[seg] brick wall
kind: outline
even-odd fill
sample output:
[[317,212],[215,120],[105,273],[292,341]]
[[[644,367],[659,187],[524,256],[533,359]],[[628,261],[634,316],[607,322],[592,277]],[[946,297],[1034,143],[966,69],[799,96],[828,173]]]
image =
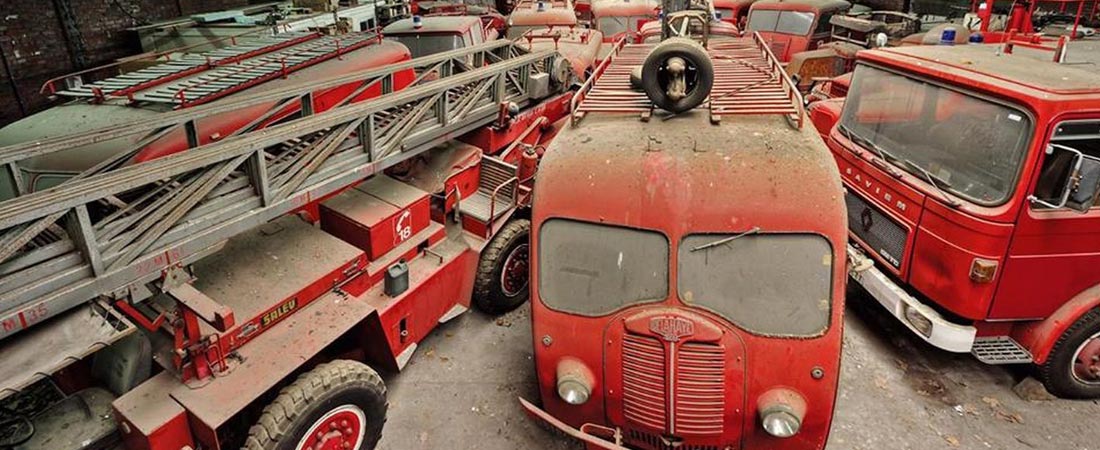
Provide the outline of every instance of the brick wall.
[[[50,106],[52,101],[37,92],[46,80],[78,70],[78,48],[82,48],[84,67],[92,67],[110,62],[120,57],[141,52],[136,37],[125,30],[134,26],[202,12],[230,9],[248,4],[248,0],[1,0],[0,4],[0,49],[4,62],[0,67],[0,127],[19,118]],[[60,16],[59,2],[68,2],[76,22],[76,33],[67,33]]]

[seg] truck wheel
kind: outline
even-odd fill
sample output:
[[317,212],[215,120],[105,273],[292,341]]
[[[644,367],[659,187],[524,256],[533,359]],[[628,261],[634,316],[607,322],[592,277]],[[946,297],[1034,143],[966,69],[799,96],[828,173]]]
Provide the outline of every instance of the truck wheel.
[[694,108],[703,102],[709,94],[714,82],[714,68],[705,48],[697,42],[687,38],[669,38],[654,48],[646,58],[641,69],[641,84],[648,97],[657,107],[673,113],[680,113]]
[[274,401],[265,407],[257,423],[250,428],[243,450],[313,450],[317,449],[364,450],[374,449],[381,436],[382,427],[386,419],[386,389],[380,376],[368,366],[358,362],[347,360],[336,360],[319,366],[297,378],[294,383],[282,389]]
[[482,252],[474,285],[473,298],[475,306],[482,311],[489,314],[501,314],[512,310],[523,304],[529,297],[529,249],[530,221],[526,219],[514,219],[505,225],[490,242]]
[[1085,314],[1066,330],[1056,343],[1045,363],[1039,367],[1039,375],[1048,391],[1057,396],[1064,398],[1100,398],[1100,309],[1094,309]]

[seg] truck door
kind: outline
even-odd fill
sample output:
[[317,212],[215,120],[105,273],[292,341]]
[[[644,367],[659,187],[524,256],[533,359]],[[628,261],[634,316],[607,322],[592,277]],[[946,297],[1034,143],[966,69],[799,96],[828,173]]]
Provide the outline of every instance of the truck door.
[[[1094,207],[1083,213],[1066,208],[1053,208],[1030,200],[1022,209],[1003,272],[997,276],[1001,281],[990,312],[990,319],[1044,318],[1082,291],[1100,282],[1100,232],[1100,208]],[[1029,194],[1048,203],[1057,204],[1066,183],[1066,175],[1075,155],[1068,148],[1081,152],[1085,156],[1100,158],[1100,114],[1092,114],[1086,119],[1068,119],[1055,123],[1047,133],[1046,149],[1040,153],[1031,182],[1023,185],[1029,188]]]

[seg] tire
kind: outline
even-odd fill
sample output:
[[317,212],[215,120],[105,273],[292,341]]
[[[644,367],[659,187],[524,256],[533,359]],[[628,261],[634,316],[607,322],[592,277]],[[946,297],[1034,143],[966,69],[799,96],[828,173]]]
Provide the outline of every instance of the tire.
[[1059,397],[1065,398],[1086,399],[1100,398],[1100,376],[1088,382],[1081,380],[1074,372],[1075,360],[1079,350],[1083,349],[1084,344],[1095,339],[1100,339],[1100,309],[1093,309],[1079,318],[1075,323],[1066,330],[1054,345],[1045,363],[1038,367],[1038,374],[1044,385],[1049,392]]
[[[347,439],[351,450],[372,450],[376,446],[386,419],[386,389],[380,376],[368,366],[358,362],[347,360],[336,360],[319,366],[300,376],[291,384],[283,388],[275,400],[265,407],[259,419],[250,429],[243,450],[303,450],[313,444],[333,439]],[[315,432],[320,429],[328,430],[318,442]]]
[[[647,57],[642,65],[641,84],[649,99],[658,107],[675,114],[689,110],[701,104],[709,94],[714,82],[714,69],[706,50],[699,43],[687,38],[670,38],[658,45]],[[672,57],[680,57],[687,63],[689,72],[686,77],[688,81],[687,96],[674,100],[667,95],[666,90],[667,83],[663,74],[666,62]]]
[[[531,225],[528,219],[513,219],[502,228],[492,239],[483,251],[481,255],[474,284],[473,297],[474,305],[484,313],[496,315],[512,311],[524,303],[530,296],[528,282],[529,276],[523,278],[522,286],[518,283],[507,283],[504,274],[507,265],[522,272],[528,271],[529,239]],[[522,267],[511,266],[521,262]],[[514,258],[523,258],[518,261]]]

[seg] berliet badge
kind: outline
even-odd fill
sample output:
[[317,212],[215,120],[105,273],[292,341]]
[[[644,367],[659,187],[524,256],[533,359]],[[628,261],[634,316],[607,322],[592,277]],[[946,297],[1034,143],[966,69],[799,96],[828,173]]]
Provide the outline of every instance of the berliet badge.
[[676,342],[683,338],[694,334],[694,324],[692,321],[678,317],[656,317],[650,320],[649,326],[651,331],[661,336],[665,341],[672,342]]

